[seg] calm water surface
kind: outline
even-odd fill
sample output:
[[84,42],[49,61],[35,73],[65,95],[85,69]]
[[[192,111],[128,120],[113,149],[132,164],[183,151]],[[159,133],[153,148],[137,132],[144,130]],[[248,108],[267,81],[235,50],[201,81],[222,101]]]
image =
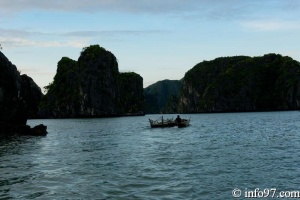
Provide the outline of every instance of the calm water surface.
[[0,199],[232,199],[232,189],[239,188],[243,191],[258,188],[262,190],[266,188],[275,188],[279,191],[284,190],[300,190],[300,112],[287,112],[241,113],[182,115],[182,117],[191,117],[191,126],[182,129],[174,128],[151,129],[148,122],[148,118],[158,118],[160,115],[149,115],[142,117],[129,117],[100,119],[29,120],[29,125],[35,125],[42,123],[48,126],[48,135],[44,137],[26,137],[0,138]]

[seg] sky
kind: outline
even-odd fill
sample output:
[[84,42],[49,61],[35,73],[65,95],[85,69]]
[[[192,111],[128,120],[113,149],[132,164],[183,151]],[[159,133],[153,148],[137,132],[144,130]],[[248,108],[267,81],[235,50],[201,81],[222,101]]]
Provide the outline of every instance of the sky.
[[97,44],[114,54],[117,58],[120,72],[135,72],[143,76],[144,88],[160,80],[178,80],[184,77],[185,73],[203,60],[212,60],[218,57],[234,56],[238,55],[259,56],[269,53],[277,53],[300,61],[300,0],[50,0],[0,0],[0,43],[2,47],[2,51],[21,73],[31,76],[38,85],[42,88],[52,82],[56,72],[58,61],[63,57],[68,57],[74,60],[78,59],[83,48],[92,45]]

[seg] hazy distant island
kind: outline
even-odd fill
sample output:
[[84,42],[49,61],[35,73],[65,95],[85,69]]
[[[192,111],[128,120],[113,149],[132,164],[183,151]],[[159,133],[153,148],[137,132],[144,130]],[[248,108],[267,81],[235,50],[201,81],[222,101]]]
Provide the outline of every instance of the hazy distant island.
[[145,88],[144,91],[146,102],[146,113],[150,114],[165,113],[177,113],[178,111],[178,107],[179,97],[182,86],[182,80],[163,80],[155,83]]
[[0,52],[0,65],[1,69],[0,78],[0,129],[2,133],[7,132],[9,123],[10,130],[16,130],[12,127],[26,126],[27,118],[64,118],[87,117],[102,117],[143,115],[151,113],[192,113],[225,112],[264,111],[298,110],[300,106],[300,63],[292,58],[275,54],[268,54],[258,57],[238,56],[217,58],[211,61],[203,61],[196,65],[187,72],[181,80],[166,80],[160,81],[143,89],[143,78],[135,72],[119,73],[117,58],[110,52],[98,45],[92,45],[83,49],[77,61],[63,56],[57,65],[57,71],[52,83],[45,87],[46,95],[42,94],[41,90],[28,75],[20,75],[15,66]]

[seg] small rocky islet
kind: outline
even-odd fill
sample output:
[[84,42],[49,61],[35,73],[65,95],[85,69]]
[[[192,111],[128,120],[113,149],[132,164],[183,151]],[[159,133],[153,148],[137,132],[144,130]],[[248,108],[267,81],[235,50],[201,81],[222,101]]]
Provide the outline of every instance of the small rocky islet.
[[211,61],[203,61],[187,71],[182,80],[168,80],[160,81],[143,89],[143,78],[138,74],[133,72],[119,73],[117,58],[110,52],[98,45],[92,45],[83,49],[77,61],[64,57],[58,62],[56,74],[52,83],[45,87],[46,92],[45,96],[33,80],[27,75],[20,75],[17,69],[1,51],[0,54],[0,135],[9,135],[15,133],[29,135],[45,135],[47,126],[41,125],[31,128],[26,124],[28,118],[63,118],[129,116],[144,115],[148,113],[191,113],[224,112],[267,111],[296,110],[300,109],[300,63],[287,56],[282,56],[278,54],[268,54],[258,57],[238,56],[217,58]]
[[20,75],[20,73],[17,69],[16,66],[11,63],[1,51],[0,54],[0,118],[0,135],[24,134],[25,135],[46,135],[47,133],[46,129],[47,127],[43,125],[39,125],[33,128],[31,128],[26,124],[29,117],[34,117],[38,110],[39,103],[42,97],[42,93],[41,90],[29,76],[25,75]]

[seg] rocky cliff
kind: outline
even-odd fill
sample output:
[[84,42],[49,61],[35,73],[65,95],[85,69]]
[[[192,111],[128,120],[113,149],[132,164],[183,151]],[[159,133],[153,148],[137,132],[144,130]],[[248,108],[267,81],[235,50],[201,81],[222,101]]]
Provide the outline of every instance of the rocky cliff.
[[179,100],[179,111],[185,113],[212,112],[228,112],[251,111],[291,110],[300,109],[300,63],[289,57],[284,57],[277,54],[268,54],[261,57],[252,57],[241,56],[218,58],[211,61],[205,61],[198,64],[186,73],[183,82],[183,86]]
[[3,123],[14,125],[25,125],[27,120],[26,106],[24,101],[22,98],[21,93],[22,81],[15,65],[12,64],[5,56],[5,55],[0,52],[0,67],[1,71],[0,76],[0,118]]
[[145,96],[146,100],[146,112],[150,114],[159,113],[177,113],[177,109],[178,99],[181,87],[182,87],[182,81],[176,80],[163,80],[155,83],[151,85],[144,89]]
[[62,118],[67,117],[76,117],[80,115],[80,104],[81,98],[79,90],[80,86],[79,71],[77,63],[78,62],[64,56],[57,64],[57,70],[56,74],[52,83],[45,87],[47,94],[43,98],[40,105],[39,117],[45,118],[52,117]]
[[116,58],[112,53],[97,45],[93,45],[83,49],[77,62],[65,57],[58,61],[57,72],[52,83],[46,87],[48,91],[42,102],[40,115],[43,117],[65,118],[72,117],[98,117],[119,116],[128,113],[134,114],[139,113],[144,113],[143,106],[144,98],[141,94],[141,89],[143,86],[142,78],[136,74],[120,74],[118,68],[118,63]]
[[[17,70],[16,66],[9,61],[4,54],[0,52],[0,113],[0,134],[10,134],[14,133],[29,134],[35,134],[33,130],[29,128],[26,124],[28,117],[35,114],[38,108],[39,101],[41,98],[42,94],[39,87],[37,86],[31,78],[26,75],[19,76],[21,75]],[[42,128],[44,130],[43,134],[45,133],[46,129]]]
[[40,88],[33,80],[33,79],[25,74],[24,74],[20,76],[22,81],[22,87],[21,94],[24,99],[26,103],[27,117],[31,119],[33,118],[37,118],[38,116],[37,114],[39,110],[39,106],[43,95]]
[[129,72],[127,73],[120,73],[119,79],[120,91],[120,104],[121,112],[126,115],[142,115],[144,114],[145,106],[145,100],[143,86],[143,79],[140,75],[133,72]]

